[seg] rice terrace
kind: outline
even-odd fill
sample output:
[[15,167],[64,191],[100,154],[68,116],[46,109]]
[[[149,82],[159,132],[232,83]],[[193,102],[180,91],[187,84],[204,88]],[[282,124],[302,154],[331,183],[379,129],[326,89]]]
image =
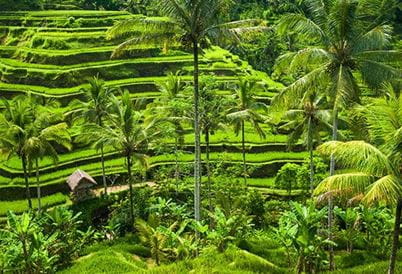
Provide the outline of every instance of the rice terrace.
[[46,0],[0,0],[0,273],[72,273],[358,273],[402,273],[402,3],[397,0]]

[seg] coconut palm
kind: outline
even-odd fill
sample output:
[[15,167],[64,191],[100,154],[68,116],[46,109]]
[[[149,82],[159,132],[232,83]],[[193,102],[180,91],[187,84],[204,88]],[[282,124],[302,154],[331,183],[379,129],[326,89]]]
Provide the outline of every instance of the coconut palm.
[[[103,126],[106,118],[108,114],[108,107],[110,103],[110,96],[113,94],[114,90],[110,88],[106,87],[105,82],[97,77],[92,77],[94,78],[89,79],[89,87],[81,89],[81,91],[84,95],[85,99],[84,102],[74,102],[73,105],[74,110],[68,114],[73,114],[75,118],[84,119],[88,123],[94,123],[101,127]],[[105,171],[104,154],[104,147],[100,145],[102,172],[102,178],[104,189],[104,193],[107,194],[107,184]],[[86,129],[84,124],[83,130],[87,130]]]
[[[367,1],[339,0],[333,0],[325,1],[313,0],[306,2],[310,11],[308,17],[303,14],[289,14],[282,17],[278,26],[279,33],[284,34],[292,30],[299,39],[309,46],[298,51],[285,54],[279,58],[277,65],[279,69],[288,73],[303,72],[301,77],[282,91],[273,101],[273,105],[281,108],[286,107],[291,107],[297,104],[299,100],[318,88],[329,97],[333,110],[333,141],[338,139],[338,112],[348,103],[357,101],[360,95],[360,91],[355,74],[360,74],[363,83],[372,88],[379,88],[382,82],[392,78],[401,76],[401,72],[393,67],[391,63],[400,59],[400,52],[389,50],[391,35],[391,27],[383,23],[382,15],[374,10],[367,7]],[[328,224],[330,228],[329,236],[331,241],[332,235],[331,229],[333,215],[332,200],[330,196],[329,205]],[[330,250],[330,268],[334,269],[333,258],[333,250],[331,245]],[[335,172],[335,161],[331,158],[330,172],[332,176]]]
[[288,145],[290,146],[295,144],[301,139],[303,140],[306,147],[309,152],[310,170],[310,190],[312,193],[314,186],[314,158],[313,160],[314,143],[319,142],[321,139],[320,133],[331,128],[330,122],[331,118],[331,114],[329,110],[323,108],[325,103],[323,97],[312,93],[309,98],[303,102],[300,103],[299,107],[287,111],[282,118],[288,122],[279,128],[290,130],[292,131],[288,136]]
[[246,183],[247,177],[246,152],[245,144],[246,140],[245,131],[245,125],[247,121],[261,138],[265,138],[265,134],[259,123],[265,122],[265,117],[261,113],[267,110],[267,106],[263,102],[258,102],[253,98],[253,94],[255,90],[256,86],[256,82],[250,81],[246,79],[239,79],[239,83],[237,87],[233,96],[233,105],[229,108],[227,117],[230,123],[232,123],[234,127],[234,131],[237,136],[240,132],[241,134],[243,166],[244,183]]
[[130,216],[132,223],[134,220],[134,215],[132,175],[132,169],[135,161],[142,167],[147,167],[147,158],[146,154],[150,141],[154,141],[154,139],[158,133],[155,129],[155,120],[148,123],[144,120],[144,114],[140,111],[145,102],[139,101],[132,102],[128,91],[125,91],[122,95],[120,100],[116,97],[112,95],[110,98],[111,103],[110,108],[110,115],[107,123],[102,127],[98,125],[94,124],[88,129],[88,134],[94,135],[95,147],[99,148],[103,146],[111,146],[118,150],[126,158],[127,176],[127,182],[129,186],[130,212]]
[[[201,173],[201,160],[199,112],[199,52],[201,47],[206,45],[212,40],[238,40],[239,34],[256,29],[261,29],[261,27],[255,27],[255,20],[240,21],[228,23],[221,22],[222,15],[227,9],[230,2],[226,0],[167,0],[165,1],[156,1],[155,4],[159,14],[166,18],[143,18],[139,17],[118,23],[108,31],[108,38],[130,38],[116,48],[113,55],[116,56],[129,49],[141,42],[155,43],[159,45],[162,43],[165,48],[170,43],[180,43],[192,50],[194,67],[193,73],[194,89],[194,123],[195,145],[195,154],[194,177],[195,181],[194,190],[194,199],[195,219],[200,221],[200,195]],[[146,33],[138,38],[137,32],[140,23],[144,24]]]
[[352,168],[356,170],[356,172],[342,174],[330,176],[320,183],[315,192],[317,194],[328,192],[336,192],[342,195],[347,195],[357,197],[361,197],[363,202],[370,204],[381,201],[385,202],[389,204],[396,205],[395,226],[393,238],[393,245],[388,273],[394,273],[396,256],[398,247],[401,218],[402,204],[402,180],[401,176],[402,166],[402,133],[402,96],[398,96],[389,88],[387,98],[374,99],[365,111],[371,143],[360,141],[341,142],[335,141],[329,142],[322,145],[318,148],[319,152],[325,155],[334,155],[335,159],[344,166]]
[[[23,150],[26,155],[30,170],[34,164],[35,168],[35,173],[37,185],[38,212],[41,212],[41,193],[39,173],[39,161],[45,157],[48,157],[52,159],[55,164],[58,160],[58,153],[54,145],[60,145],[68,149],[71,149],[71,140],[67,130],[67,123],[61,123],[50,125],[43,119],[37,117],[33,124],[32,128],[30,130],[29,137],[24,144]],[[50,113],[43,112],[44,116]]]
[[[184,116],[184,108],[187,108],[184,104],[182,96],[186,86],[185,82],[182,79],[179,71],[174,74],[169,72],[167,80],[158,84],[158,88],[161,93],[160,97],[158,99],[155,103],[156,106],[153,109],[156,116],[167,121],[172,125],[174,129],[175,148],[175,177],[176,183],[178,183],[179,177],[179,162],[178,158],[179,154],[179,148],[184,142],[183,137],[184,129],[182,123]],[[164,117],[159,117],[162,115]]]
[[24,146],[29,138],[29,131],[32,126],[34,118],[34,106],[28,96],[15,96],[12,100],[7,100],[3,99],[2,101],[4,109],[0,114],[0,132],[2,132],[0,139],[0,150],[1,154],[5,155],[7,159],[11,158],[13,156],[17,156],[21,161],[26,191],[26,198],[28,202],[28,207],[32,210],[32,205],[30,189],[29,185],[28,160]]
[[210,157],[210,136],[218,130],[222,130],[226,128],[225,123],[226,118],[225,113],[228,107],[228,103],[223,96],[219,96],[216,92],[218,88],[215,81],[209,78],[205,78],[202,82],[200,89],[200,124],[202,131],[204,135],[205,143],[205,161],[207,177],[209,208],[212,212],[211,193],[211,184]]

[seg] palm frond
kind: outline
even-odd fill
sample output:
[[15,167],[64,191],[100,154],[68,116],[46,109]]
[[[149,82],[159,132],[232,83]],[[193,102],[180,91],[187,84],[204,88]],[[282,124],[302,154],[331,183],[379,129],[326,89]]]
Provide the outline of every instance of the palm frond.
[[287,109],[298,104],[303,96],[308,96],[309,92],[317,89],[323,86],[327,82],[328,76],[327,74],[328,64],[323,64],[305,75],[297,80],[293,83],[284,89],[277,95],[273,98],[272,103],[272,107],[273,111],[281,109]]
[[318,185],[314,192],[314,195],[319,195],[328,192],[333,191],[337,191],[338,195],[342,195],[346,197],[352,197],[365,192],[368,186],[369,186],[376,180],[373,176],[369,174],[360,172],[356,172],[354,173],[350,173],[334,175],[326,178]]
[[278,25],[278,33],[281,35],[285,35],[290,31],[296,33],[304,38],[317,42],[326,43],[327,39],[326,33],[324,32],[322,28],[313,21],[305,16],[301,14],[285,14],[280,18]]
[[347,167],[355,168],[360,171],[377,177],[381,177],[387,174],[391,174],[393,170],[392,166],[388,160],[387,156],[382,153],[379,149],[363,141],[351,141],[347,142],[331,141],[318,146],[317,151],[322,154],[327,156],[334,155],[335,158],[342,166]]
[[363,199],[363,203],[364,202],[371,204],[377,202],[386,202],[387,204],[394,205],[401,199],[402,195],[402,186],[400,180],[396,177],[392,175],[388,175],[379,179],[372,184]]

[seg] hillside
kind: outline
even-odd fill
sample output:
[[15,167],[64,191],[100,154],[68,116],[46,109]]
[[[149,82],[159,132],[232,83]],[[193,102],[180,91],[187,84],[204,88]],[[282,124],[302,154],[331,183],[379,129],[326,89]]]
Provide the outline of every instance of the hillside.
[[[72,100],[81,98],[82,89],[88,86],[88,78],[96,75],[105,80],[107,86],[129,90],[133,98],[144,98],[151,100],[157,97],[159,93],[156,84],[165,80],[168,72],[182,71],[184,81],[191,81],[192,65],[192,56],[178,45],[172,45],[167,49],[157,44],[153,46],[139,44],[126,55],[116,59],[110,59],[112,51],[119,42],[106,39],[106,31],[117,21],[136,16],[126,12],[108,11],[70,11],[22,12],[0,12],[0,93],[2,97],[9,98],[19,94],[30,93],[41,97],[48,101],[55,100],[60,103],[60,110],[65,113],[71,110],[69,104]],[[287,162],[302,161],[307,155],[303,152],[286,152],[286,136],[270,133],[270,128],[264,127],[269,136],[263,141],[250,129],[246,129],[249,149],[248,163],[256,167],[255,179],[250,179],[250,185],[259,187],[272,186],[272,177],[281,165]],[[203,52],[200,62],[200,67],[202,74],[214,74],[222,86],[222,94],[231,94],[224,87],[237,81],[239,76],[246,74],[255,75],[261,82],[263,87],[258,93],[258,99],[267,102],[283,86],[273,81],[265,74],[254,70],[245,62],[221,48],[214,47]],[[100,153],[94,149],[74,144],[73,151],[60,154],[59,163],[55,167],[49,159],[41,160],[40,179],[45,195],[53,195],[58,192],[67,193],[65,179],[79,167],[97,178],[101,173]],[[0,200],[24,200],[22,167],[18,158],[12,158],[0,164]],[[230,131],[218,132],[212,136],[212,161],[224,158],[226,162],[241,163],[241,156],[239,147],[241,138]],[[106,148],[106,171],[108,175],[125,173],[124,160],[111,148]],[[154,169],[160,166],[172,164],[175,156],[169,154],[159,155],[155,152],[150,152],[151,177]],[[193,151],[193,138],[190,130],[185,137],[186,151]],[[190,163],[193,159],[192,154],[184,154],[179,161]],[[143,30],[140,25],[136,31],[140,35]],[[231,153],[222,153],[223,147]],[[167,144],[174,140],[165,140]],[[54,202],[60,203],[60,198]]]

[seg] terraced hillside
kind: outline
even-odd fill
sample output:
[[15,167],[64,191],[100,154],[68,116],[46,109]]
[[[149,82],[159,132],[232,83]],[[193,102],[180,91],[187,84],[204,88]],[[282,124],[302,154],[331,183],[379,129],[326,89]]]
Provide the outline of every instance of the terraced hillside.
[[[140,15],[133,15],[125,12],[103,11],[69,11],[23,12],[0,13],[0,96],[7,98],[23,93],[30,93],[60,101],[65,112],[68,103],[82,94],[82,88],[87,86],[87,78],[97,75],[106,81],[107,86],[128,89],[133,98],[154,98],[158,96],[157,83],[165,80],[169,71],[182,70],[184,80],[191,81],[192,63],[192,56],[178,45],[171,45],[168,49],[160,45],[149,46],[140,44],[119,59],[110,59],[110,55],[119,41],[110,41],[106,39],[106,30],[117,21]],[[247,127],[248,146],[249,150],[248,163],[257,167],[254,177],[248,182],[256,187],[272,187],[272,177],[280,166],[287,162],[301,162],[306,156],[306,152],[286,152],[286,136],[271,134],[269,127],[265,128],[268,137],[263,141]],[[101,174],[100,154],[90,147],[84,148],[75,147],[72,152],[61,155],[57,167],[46,159],[41,162],[40,178],[45,194],[49,195],[66,191],[65,178],[79,167],[96,177]],[[249,65],[227,51],[214,46],[202,55],[200,68],[203,73],[216,75],[223,88],[228,83],[237,81],[239,76],[245,73],[253,74],[261,80],[265,87],[258,94],[258,99],[268,101],[282,86],[272,80],[263,73],[254,71]],[[0,164],[0,200],[8,200],[23,199],[23,173],[20,161],[14,157]],[[240,145],[241,138],[230,132],[217,132],[212,138],[212,161],[223,159],[228,162],[241,162]],[[107,174],[124,173],[124,160],[113,149],[107,148],[106,169]],[[174,155],[165,154],[161,155],[151,152],[151,169],[174,163]],[[180,162],[191,163],[194,157],[191,155],[193,138],[189,133],[185,138],[187,154],[180,156]],[[136,31],[140,35],[143,30],[140,25]],[[222,93],[229,93],[222,88]],[[168,144],[174,140],[166,140]]]

